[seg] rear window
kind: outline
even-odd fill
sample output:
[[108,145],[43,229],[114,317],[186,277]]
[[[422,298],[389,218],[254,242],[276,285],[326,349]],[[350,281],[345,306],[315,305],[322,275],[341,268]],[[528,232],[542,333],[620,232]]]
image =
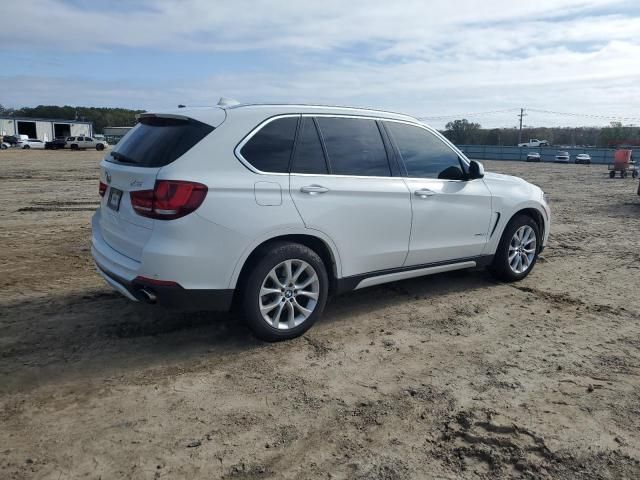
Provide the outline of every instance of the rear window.
[[313,174],[328,174],[325,158],[313,118],[304,118],[296,147],[292,172],[296,173]]
[[213,131],[214,127],[192,119],[183,119],[152,117],[143,117],[139,123],[124,136],[111,153],[108,159],[117,163],[130,164],[141,167],[160,167],[170,164],[184,154],[203,139],[207,135]]
[[298,120],[298,116],[279,118],[269,122],[250,138],[248,142],[243,146],[240,152],[243,158],[258,170],[263,172],[284,173],[288,171]]
[[391,176],[386,150],[375,120],[351,118],[327,117],[319,117],[317,121],[324,140],[332,174],[366,176]]

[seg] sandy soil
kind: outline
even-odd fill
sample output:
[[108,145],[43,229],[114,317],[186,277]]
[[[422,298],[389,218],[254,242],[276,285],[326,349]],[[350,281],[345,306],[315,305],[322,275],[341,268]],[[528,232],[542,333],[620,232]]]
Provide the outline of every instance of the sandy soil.
[[498,162],[486,162],[486,169],[518,175],[541,186],[551,195],[554,221],[550,244],[531,276],[517,284],[498,284],[483,271],[451,273],[371,288],[331,299],[324,318],[303,338],[279,344],[263,344],[251,338],[233,315],[176,313],[131,303],[108,289],[94,271],[90,258],[90,216],[97,203],[97,152],[0,152],[0,479],[118,478],[351,478],[374,479],[437,478],[640,478],[640,246],[640,201],[635,180],[607,179],[606,167]]

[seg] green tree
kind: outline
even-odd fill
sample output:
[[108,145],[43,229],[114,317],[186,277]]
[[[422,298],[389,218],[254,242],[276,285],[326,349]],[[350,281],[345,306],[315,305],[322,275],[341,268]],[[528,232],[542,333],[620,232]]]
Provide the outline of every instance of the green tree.
[[460,145],[477,143],[480,137],[481,124],[470,122],[466,119],[460,119],[446,124],[445,136],[455,144]]

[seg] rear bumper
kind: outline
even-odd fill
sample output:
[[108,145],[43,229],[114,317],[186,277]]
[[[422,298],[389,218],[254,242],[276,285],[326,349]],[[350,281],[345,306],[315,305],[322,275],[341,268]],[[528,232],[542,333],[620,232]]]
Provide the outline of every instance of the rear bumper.
[[218,290],[193,290],[185,289],[178,285],[172,286],[162,286],[149,284],[139,280],[128,281],[104,269],[96,262],[96,267],[98,272],[110,286],[132,301],[139,301],[151,304],[155,304],[184,311],[200,311],[204,310],[217,311],[226,311],[230,309],[234,293],[234,289]]
[[179,285],[156,285],[139,279],[141,264],[117,252],[104,241],[94,218],[92,237],[92,255],[98,272],[110,286],[132,301],[139,301],[187,311],[199,311],[203,310],[226,311],[230,309],[235,289],[186,289]]

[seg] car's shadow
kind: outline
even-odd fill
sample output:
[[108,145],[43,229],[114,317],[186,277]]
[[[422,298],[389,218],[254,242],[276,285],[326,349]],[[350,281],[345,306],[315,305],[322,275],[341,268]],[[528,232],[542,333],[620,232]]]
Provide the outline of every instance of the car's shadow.
[[[126,370],[160,366],[184,366],[211,356],[219,356],[227,361],[240,352],[270,347],[252,337],[236,314],[203,312],[185,313],[128,301],[116,293],[101,289],[60,296],[50,296],[0,304],[0,328],[3,333],[0,339],[0,393],[28,389],[40,384],[85,375],[101,377],[119,374]],[[402,281],[356,291],[330,299],[321,322],[316,329],[339,322],[348,322],[353,316],[373,314],[391,306],[421,298],[433,298],[451,292],[488,288],[496,283],[483,271],[449,273]]]

